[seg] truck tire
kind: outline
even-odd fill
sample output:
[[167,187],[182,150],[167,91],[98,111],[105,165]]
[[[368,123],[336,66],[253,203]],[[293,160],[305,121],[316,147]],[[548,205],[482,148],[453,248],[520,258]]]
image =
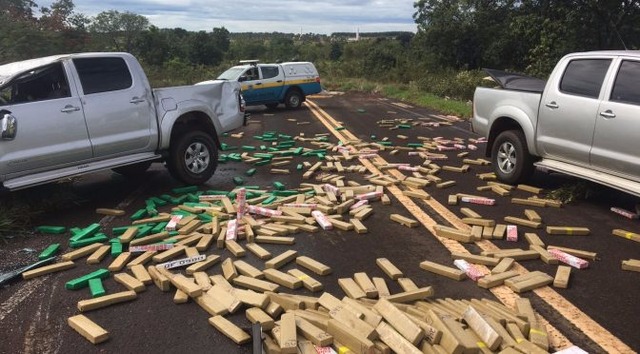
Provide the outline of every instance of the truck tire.
[[279,103],[268,103],[264,105],[266,106],[266,107],[270,109],[274,109],[278,107]]
[[297,90],[293,89],[288,91],[285,97],[285,106],[290,109],[295,109],[300,107],[303,101],[303,97],[301,93]]
[[167,166],[172,176],[178,180],[190,185],[199,185],[204,183],[211,178],[217,168],[218,158],[218,152],[217,147],[212,137],[204,132],[196,130],[197,131],[187,131],[180,135],[171,143],[169,156],[167,160]]
[[525,138],[523,132],[519,130],[507,130],[498,135],[492,147],[492,163],[494,167],[494,171],[499,180],[505,183],[514,184],[524,181],[530,177],[534,170],[533,162],[533,158],[529,153]]
[[152,164],[152,161],[146,161],[116,168],[111,169],[117,173],[126,177],[138,177],[144,174]]

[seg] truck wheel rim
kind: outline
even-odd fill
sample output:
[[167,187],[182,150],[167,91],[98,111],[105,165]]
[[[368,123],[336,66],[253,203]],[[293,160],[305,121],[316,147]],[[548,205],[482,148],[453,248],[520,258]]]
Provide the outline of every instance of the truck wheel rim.
[[199,174],[206,170],[209,164],[210,160],[210,155],[208,150],[206,146],[202,143],[198,142],[194,142],[186,149],[185,154],[185,163],[186,167],[190,172],[195,174]]
[[299,100],[297,96],[296,95],[292,95],[289,99],[289,101],[290,105],[295,107],[299,105]]
[[498,150],[497,159],[498,166],[501,172],[508,174],[512,173],[514,170],[517,162],[516,155],[516,150],[513,144],[509,142],[504,142],[506,143],[501,144]]

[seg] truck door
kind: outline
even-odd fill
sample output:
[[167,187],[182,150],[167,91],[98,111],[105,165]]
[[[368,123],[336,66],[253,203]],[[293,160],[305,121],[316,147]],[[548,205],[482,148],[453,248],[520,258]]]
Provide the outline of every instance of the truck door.
[[570,60],[562,72],[552,76],[552,80],[543,94],[539,109],[537,135],[537,139],[542,156],[580,164],[584,166],[588,166],[596,119],[601,97],[601,88],[611,62],[610,58],[596,59],[578,59]]
[[77,58],[73,60],[81,86],[81,99],[83,104],[89,135],[96,158],[121,155],[149,151],[151,142],[152,121],[155,125],[155,113],[152,96],[148,82],[132,74],[124,58],[120,57],[97,57],[95,58]]
[[10,178],[38,171],[44,171],[90,159],[93,156],[80,100],[66,76],[63,63],[59,62],[32,70],[16,78],[0,89],[0,118],[4,117],[5,121],[14,120],[14,131],[0,140],[0,172]]
[[261,65],[260,68],[262,80],[261,99],[266,102],[278,102],[282,94],[282,90],[284,85],[284,76],[281,69],[279,65]]
[[260,88],[262,84],[257,67],[251,65],[241,76],[247,78],[242,81],[241,86],[243,96],[247,104],[252,104],[256,102],[260,102]]
[[595,132],[591,152],[591,162],[593,166],[602,169],[614,171],[636,180],[640,180],[640,141],[637,133],[640,129],[640,61],[628,59],[619,60],[619,64],[614,80],[612,80],[610,94],[601,102],[596,120]]

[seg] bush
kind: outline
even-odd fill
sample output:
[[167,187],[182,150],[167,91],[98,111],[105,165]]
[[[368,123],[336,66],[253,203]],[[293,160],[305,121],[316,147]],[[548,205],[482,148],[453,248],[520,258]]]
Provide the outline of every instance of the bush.
[[417,85],[420,90],[439,96],[462,100],[471,100],[476,87],[481,85],[482,79],[487,75],[480,71],[461,71],[459,72],[445,71],[440,73],[428,73],[417,81]]

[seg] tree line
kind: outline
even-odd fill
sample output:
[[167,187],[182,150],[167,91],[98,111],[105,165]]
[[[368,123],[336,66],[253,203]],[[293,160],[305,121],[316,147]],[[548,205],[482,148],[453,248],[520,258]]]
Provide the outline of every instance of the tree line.
[[215,77],[227,67],[242,59],[259,59],[264,62],[280,60],[305,60],[314,62],[323,76],[330,78],[355,78],[416,85],[420,90],[467,99],[482,75],[478,70],[484,67],[513,70],[541,77],[547,76],[561,55],[576,51],[610,49],[639,49],[640,42],[640,2],[636,0],[421,0],[415,1],[413,19],[417,26],[417,33],[407,32],[360,33],[361,41],[353,41],[355,33],[338,32],[330,35],[278,33],[230,33],[225,27],[215,27],[207,31],[190,31],[180,28],[157,28],[145,16],[125,11],[109,10],[92,17],[76,12],[73,0],[57,0],[49,6],[40,6],[33,0],[0,0],[0,64],[18,60],[54,54],[89,51],[126,51],[135,54],[141,61],[155,85],[187,84]]

